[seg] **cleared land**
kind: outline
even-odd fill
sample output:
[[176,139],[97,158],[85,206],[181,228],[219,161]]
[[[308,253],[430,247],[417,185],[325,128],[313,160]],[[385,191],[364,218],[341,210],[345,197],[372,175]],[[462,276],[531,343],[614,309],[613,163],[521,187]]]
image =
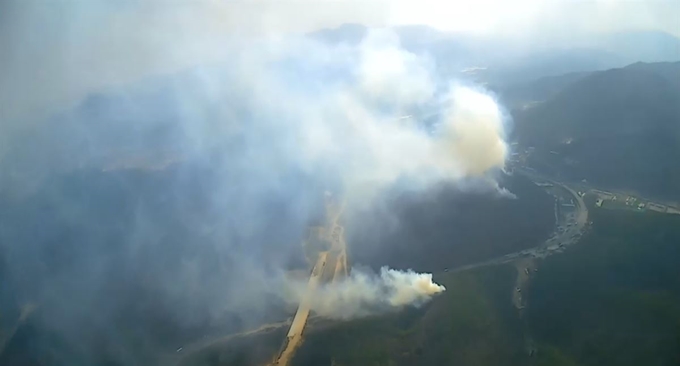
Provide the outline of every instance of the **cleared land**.
[[332,200],[328,200],[326,210],[327,223],[325,227],[315,232],[320,236],[320,240],[325,243],[330,250],[320,252],[311,273],[306,292],[298,308],[282,347],[273,364],[277,366],[286,366],[303,340],[303,332],[310,314],[310,304],[318,286],[321,282],[338,280],[347,276],[347,257],[344,236],[344,228],[338,223],[344,207],[344,203],[338,204]]
[[287,365],[295,351],[302,341],[302,334],[308,319],[310,312],[310,308],[311,298],[314,294],[324,270],[328,256],[328,252],[321,252],[319,256],[310,277],[305,295],[301,302],[288,332],[281,351],[274,364],[278,366],[283,366]]

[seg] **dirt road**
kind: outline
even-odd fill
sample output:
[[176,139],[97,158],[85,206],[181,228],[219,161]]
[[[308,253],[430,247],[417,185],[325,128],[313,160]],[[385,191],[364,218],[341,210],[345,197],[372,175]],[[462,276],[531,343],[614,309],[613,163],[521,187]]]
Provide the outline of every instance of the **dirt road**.
[[310,313],[311,299],[318,285],[327,260],[328,252],[320,253],[309,280],[306,292],[300,304],[293,320],[282,349],[274,363],[277,366],[284,366],[288,364],[298,346],[301,344],[303,331]]

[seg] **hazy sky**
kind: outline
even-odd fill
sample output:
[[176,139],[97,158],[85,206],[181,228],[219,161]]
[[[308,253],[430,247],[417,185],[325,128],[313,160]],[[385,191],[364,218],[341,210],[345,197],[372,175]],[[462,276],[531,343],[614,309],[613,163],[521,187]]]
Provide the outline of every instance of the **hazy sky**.
[[401,1],[394,4],[389,21],[396,24],[411,23],[427,24],[444,30],[477,32],[491,34],[511,34],[521,36],[536,36],[540,33],[550,32],[599,31],[615,31],[632,29],[661,30],[680,36],[680,5],[677,1],[607,0],[576,0],[548,1],[542,0],[496,1],[491,0],[473,1],[444,1],[426,0],[424,1]]
[[654,29],[680,35],[680,1],[604,0],[543,1],[533,0],[511,1],[457,1],[413,0],[393,1],[361,0],[263,0],[259,1],[197,0],[127,0],[123,1],[31,0],[11,0],[0,3],[0,122],[6,125],[18,119],[48,115],[58,108],[64,108],[74,104],[90,91],[109,86],[126,84],[151,74],[170,73],[199,63],[208,63],[230,57],[224,44],[245,35],[279,35],[291,32],[301,32],[353,22],[372,25],[427,24],[446,31],[481,33],[486,35],[533,39],[562,41],[566,38],[592,31],[614,31],[632,29]]

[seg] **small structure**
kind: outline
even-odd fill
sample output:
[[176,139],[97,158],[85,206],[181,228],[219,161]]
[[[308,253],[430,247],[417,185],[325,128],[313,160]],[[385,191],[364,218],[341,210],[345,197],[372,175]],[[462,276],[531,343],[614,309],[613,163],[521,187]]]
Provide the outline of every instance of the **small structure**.
[[668,207],[666,212],[670,214],[680,214],[680,210],[677,209],[669,206],[670,207]]
[[648,206],[649,209],[654,211],[663,212],[667,212],[667,207],[663,205],[655,203],[649,203]]

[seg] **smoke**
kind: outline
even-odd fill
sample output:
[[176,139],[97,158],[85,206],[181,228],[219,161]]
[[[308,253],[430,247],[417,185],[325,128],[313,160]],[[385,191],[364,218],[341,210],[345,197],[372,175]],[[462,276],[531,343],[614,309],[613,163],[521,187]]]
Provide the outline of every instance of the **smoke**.
[[[503,168],[507,149],[504,141],[506,118],[492,97],[481,89],[441,79],[434,60],[406,51],[392,31],[374,28],[357,44],[328,44],[303,35],[252,39],[246,44],[216,38],[192,18],[178,40],[138,20],[132,24],[123,17],[105,27],[105,34],[86,32],[96,24],[76,22],[71,36],[92,35],[80,44],[67,37],[54,44],[70,44],[57,59],[40,53],[40,63],[52,61],[34,82],[47,85],[45,90],[27,84],[0,105],[22,105],[26,110],[39,103],[62,105],[62,111],[22,129],[24,135],[13,135],[2,156],[1,187],[29,190],[24,196],[1,197],[3,277],[17,295],[18,304],[28,301],[39,304],[36,329],[49,330],[91,365],[123,357],[114,350],[129,349],[122,364],[154,364],[133,354],[181,344],[218,326],[234,331],[255,326],[281,315],[274,310],[287,295],[281,291],[285,269],[302,266],[300,243],[310,221],[318,215],[324,191],[330,190],[348,199],[347,215],[361,205],[374,205],[383,190],[395,188],[422,191],[441,183],[495,188],[494,174]],[[343,319],[425,302],[444,287],[432,283],[431,275],[383,269],[378,277],[355,270],[346,281],[321,288],[313,306],[318,313]],[[19,84],[11,74],[2,78]],[[92,61],[98,68],[80,67]],[[182,47],[196,39],[196,47]],[[15,43],[16,49],[31,46]]]
[[[366,316],[394,310],[407,306],[420,306],[427,302],[435,295],[444,291],[444,287],[433,282],[431,273],[417,273],[410,270],[402,271],[382,267],[379,276],[359,269],[354,269],[348,278],[322,286],[311,296],[311,309],[318,314],[325,317],[336,319],[347,319]],[[302,298],[302,292],[298,289],[298,299]]]
[[[327,189],[347,199],[346,218],[362,206],[376,207],[384,190],[424,192],[441,183],[508,196],[494,179],[505,162],[507,118],[492,96],[481,88],[442,78],[442,69],[458,63],[450,53],[442,66],[424,53],[408,52],[391,30],[372,29],[358,42],[323,43],[318,37],[291,34],[352,22],[391,24],[390,2],[326,2],[317,8],[303,2],[197,0],[189,2],[135,1],[11,1],[0,2],[0,185],[0,311],[3,315],[0,332],[12,327],[9,314],[28,303],[40,306],[30,319],[28,352],[34,359],[61,359],[63,364],[158,364],[139,355],[171,350],[213,332],[219,334],[246,329],[287,316],[280,310],[285,299],[285,270],[304,266],[300,245],[310,221],[318,216]],[[355,270],[348,280],[322,287],[313,305],[316,312],[338,318],[355,317],[424,302],[444,289],[433,283],[430,275],[384,269],[379,276]],[[397,12],[427,23],[481,23],[460,9],[411,2]],[[483,6],[473,12],[487,17],[490,8],[500,8]]]
[[507,153],[507,147],[502,138],[503,134],[502,118],[498,107],[491,97],[482,93],[466,88],[457,88],[452,91],[452,105],[447,117],[448,123],[445,133],[448,138],[447,142],[451,155],[458,157],[461,163],[460,167],[466,175],[478,176],[492,168],[502,166]]
[[[370,199],[376,192],[400,180],[407,180],[411,185],[422,189],[437,182],[454,182],[465,177],[480,177],[503,167],[507,150],[504,140],[504,121],[500,108],[487,93],[465,86],[439,81],[434,63],[426,57],[414,54],[402,49],[395,35],[385,30],[371,30],[357,47],[334,46],[304,41],[295,48],[295,54],[284,53],[285,62],[302,63],[305,74],[297,74],[298,70],[285,70],[287,80],[280,80],[280,74],[268,75],[257,88],[268,96],[256,103],[276,112],[275,127],[268,123],[261,128],[269,130],[285,123],[286,135],[277,135],[273,144],[280,144],[282,137],[290,136],[294,138],[285,148],[294,146],[295,151],[287,151],[285,156],[294,158],[294,164],[313,174],[323,172],[338,178],[345,195]],[[306,88],[307,78],[311,78],[311,88]],[[305,60],[299,60],[299,54],[305,54]],[[302,81],[303,85],[290,85]],[[339,74],[327,74],[329,70]],[[253,73],[263,75],[262,70]],[[428,115],[431,121],[423,120]]]

